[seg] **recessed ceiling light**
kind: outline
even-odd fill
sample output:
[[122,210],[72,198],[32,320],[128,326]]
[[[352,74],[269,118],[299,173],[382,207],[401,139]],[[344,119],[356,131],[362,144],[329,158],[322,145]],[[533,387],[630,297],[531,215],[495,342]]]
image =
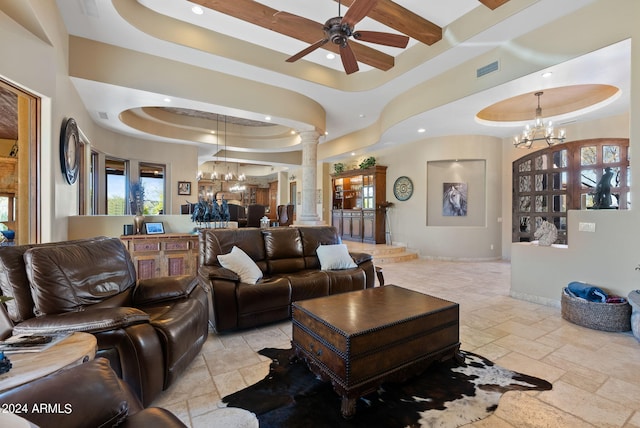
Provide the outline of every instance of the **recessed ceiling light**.
[[355,156],[357,154],[355,152],[351,152],[351,156]]
[[419,128],[417,132],[420,133],[425,133],[426,131],[426,129],[424,128]]
[[269,116],[265,116],[265,120],[267,121],[271,121],[271,117]]
[[292,129],[291,132],[290,130],[291,135],[296,135],[296,131]]
[[366,116],[366,115],[362,113],[360,114],[359,115],[360,118],[365,118]]
[[202,15],[204,12],[204,10],[199,6],[193,6],[191,9],[194,14],[198,15]]
[[550,76],[554,73],[553,72],[547,71],[546,73],[545,71],[542,75],[543,78],[547,78],[552,77]]
[[335,54],[332,53],[328,53],[326,56],[327,59],[331,60],[335,59]]
[[164,98],[164,101],[168,103],[171,102],[171,99],[167,97],[168,98]]
[[324,135],[328,135],[330,133],[327,131],[325,131]]

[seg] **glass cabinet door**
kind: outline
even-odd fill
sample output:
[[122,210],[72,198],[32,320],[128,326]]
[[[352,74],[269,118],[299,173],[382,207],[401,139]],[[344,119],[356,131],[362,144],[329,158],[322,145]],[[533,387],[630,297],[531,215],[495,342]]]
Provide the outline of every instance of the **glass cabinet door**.
[[363,187],[362,191],[363,203],[363,209],[374,209],[374,181],[372,175],[368,175],[363,177]]

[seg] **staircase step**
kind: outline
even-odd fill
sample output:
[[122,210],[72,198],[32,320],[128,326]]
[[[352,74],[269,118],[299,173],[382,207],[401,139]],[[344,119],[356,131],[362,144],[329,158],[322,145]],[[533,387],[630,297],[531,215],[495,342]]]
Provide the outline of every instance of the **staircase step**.
[[395,263],[413,260],[418,258],[418,254],[409,250],[407,250],[405,246],[401,245],[371,244],[360,243],[356,242],[344,241],[351,252],[364,252],[372,255],[375,264]]
[[378,256],[374,256],[374,264],[380,264],[397,263],[404,262],[417,259],[418,258],[418,254],[414,252],[404,251],[405,252],[398,253],[386,254]]

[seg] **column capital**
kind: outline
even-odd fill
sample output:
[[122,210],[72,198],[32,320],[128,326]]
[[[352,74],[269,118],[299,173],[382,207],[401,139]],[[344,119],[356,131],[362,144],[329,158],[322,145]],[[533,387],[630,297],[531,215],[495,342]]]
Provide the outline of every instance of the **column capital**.
[[312,131],[303,131],[299,132],[300,137],[303,144],[306,143],[318,143],[319,141],[320,133],[315,130],[310,130]]

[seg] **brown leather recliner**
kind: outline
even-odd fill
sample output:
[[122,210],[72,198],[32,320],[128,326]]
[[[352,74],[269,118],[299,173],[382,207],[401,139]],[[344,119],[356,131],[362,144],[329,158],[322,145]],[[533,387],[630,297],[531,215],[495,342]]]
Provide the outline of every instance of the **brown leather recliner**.
[[[217,332],[223,332],[235,329],[252,327],[289,318],[291,314],[291,302],[372,287],[375,283],[375,270],[371,255],[364,253],[350,253],[357,267],[340,270],[322,270],[316,251],[319,245],[337,244],[341,241],[336,229],[329,226],[303,227],[221,229],[203,229],[199,235],[199,266],[198,277],[203,286],[210,287],[212,300],[210,317]],[[216,256],[229,253],[235,245],[239,247],[254,261],[263,273],[263,278],[256,284],[243,283],[237,274],[221,266]]]
[[120,380],[104,358],[99,358],[83,364],[54,373],[50,375],[4,392],[0,393],[0,401],[19,416],[35,424],[40,428],[57,427],[73,428],[96,427],[174,428],[187,427],[175,415],[163,408],[153,407],[145,409],[126,383]]
[[15,298],[5,303],[7,310],[14,324],[13,334],[34,334],[82,331],[95,334],[98,345],[97,356],[106,357],[117,374],[128,383],[146,407],[164,389],[171,385],[200,351],[208,335],[208,291],[192,276],[181,276],[136,280],[136,273],[130,255],[119,239],[100,237],[83,240],[0,248],[0,287],[2,294]]

